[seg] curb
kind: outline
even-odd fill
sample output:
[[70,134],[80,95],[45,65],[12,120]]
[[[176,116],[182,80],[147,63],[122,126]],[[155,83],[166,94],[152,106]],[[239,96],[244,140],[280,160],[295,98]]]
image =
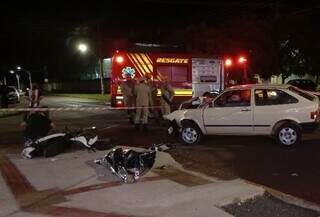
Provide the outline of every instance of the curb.
[[274,197],[286,203],[297,206],[303,208],[315,211],[320,213],[320,205],[294,196],[274,189],[260,184],[254,183],[250,181],[243,179],[242,180],[250,184],[264,188],[266,192],[273,196]]

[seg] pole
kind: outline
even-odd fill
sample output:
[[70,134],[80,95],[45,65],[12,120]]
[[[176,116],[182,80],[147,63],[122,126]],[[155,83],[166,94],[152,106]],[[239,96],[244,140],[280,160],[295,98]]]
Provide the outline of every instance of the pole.
[[222,80],[223,72],[222,71],[224,62],[222,60],[220,63],[220,76],[219,74],[220,80],[219,78],[220,82],[219,93],[221,93],[223,89],[223,83],[222,85],[223,79]]
[[17,84],[18,90],[22,89],[20,87],[20,78],[19,74],[16,74]]
[[100,81],[101,91],[101,95],[104,95],[105,91],[104,83],[103,66],[102,58],[101,57],[101,38],[100,29],[100,25],[99,20],[97,25],[98,41],[98,55],[99,67]]
[[244,63],[244,81],[246,85],[248,82],[248,76],[247,72],[246,63]]
[[105,90],[104,86],[104,82],[103,67],[103,63],[100,56],[99,57],[99,69],[100,79],[101,91],[101,95],[104,95],[105,91],[103,90]]
[[31,73],[30,72],[26,70],[27,74],[28,72],[29,81],[30,89],[32,89],[32,84]]

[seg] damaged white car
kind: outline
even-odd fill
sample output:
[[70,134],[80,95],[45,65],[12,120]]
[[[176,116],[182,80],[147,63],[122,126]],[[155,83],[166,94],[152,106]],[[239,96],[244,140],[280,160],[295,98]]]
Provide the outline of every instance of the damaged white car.
[[202,102],[197,108],[185,109],[182,108],[163,117],[171,123],[168,129],[169,134],[178,135],[183,143],[188,144],[198,144],[203,135],[266,135],[274,137],[279,144],[286,146],[293,146],[301,143],[301,136],[303,132],[310,132],[316,129],[319,122],[319,99],[313,95],[299,89],[290,85],[245,85],[235,86],[227,89],[214,99]]

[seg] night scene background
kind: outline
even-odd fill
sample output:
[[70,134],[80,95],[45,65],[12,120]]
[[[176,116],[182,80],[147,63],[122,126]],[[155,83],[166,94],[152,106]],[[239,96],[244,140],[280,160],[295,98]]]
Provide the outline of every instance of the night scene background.
[[[320,65],[319,44],[320,29],[319,24],[319,12],[320,4],[316,1],[287,1],[267,0],[263,1],[245,0],[232,1],[160,0],[104,1],[91,0],[86,2],[74,1],[43,1],[3,2],[1,13],[1,73],[2,77],[18,65],[32,72],[34,82],[43,83],[45,78],[50,82],[61,82],[73,80],[97,80],[98,63],[97,58],[110,58],[116,50],[135,51],[151,51],[151,47],[141,46],[147,44],[161,45],[152,51],[212,55],[221,58],[231,57],[240,54],[245,55],[249,58],[248,70],[250,74],[254,73],[266,78],[275,75],[303,74],[307,73],[315,76],[318,82]],[[80,54],[76,48],[76,44],[81,41],[89,45],[89,52],[85,55]],[[22,81],[27,82],[27,76],[22,74]],[[13,76],[8,75],[8,80],[15,81]]]

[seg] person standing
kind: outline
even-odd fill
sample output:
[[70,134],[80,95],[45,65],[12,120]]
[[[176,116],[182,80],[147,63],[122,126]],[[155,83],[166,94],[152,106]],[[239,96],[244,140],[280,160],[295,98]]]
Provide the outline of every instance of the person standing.
[[[135,101],[134,92],[135,82],[130,75],[127,75],[125,81],[122,82],[120,86],[123,96],[124,106],[127,107],[134,107],[135,105]],[[130,122],[133,122],[134,116],[134,109],[127,109],[127,112]]]
[[39,107],[40,103],[40,91],[37,85],[36,84],[31,88],[33,89],[30,89],[28,94],[29,106],[31,108],[35,107]]
[[153,117],[157,119],[158,117],[157,113],[157,109],[154,108],[155,105],[156,107],[157,101],[157,95],[158,89],[156,84],[152,79],[150,74],[147,74],[146,77],[146,82],[150,89],[151,93],[151,97],[149,106],[150,106],[149,112],[150,112]]
[[143,130],[147,130],[148,118],[150,99],[151,101],[151,92],[149,86],[145,83],[145,79],[146,78],[142,77],[139,79],[139,83],[135,86],[134,92],[136,96],[136,111],[135,122],[135,127],[136,129],[140,129],[140,124],[142,124],[142,128]]
[[161,87],[161,99],[160,101],[161,105],[161,109],[162,115],[166,115],[170,113],[171,111],[172,99],[173,101],[174,95],[174,91],[172,87],[169,83],[167,78],[166,76],[163,80]]

